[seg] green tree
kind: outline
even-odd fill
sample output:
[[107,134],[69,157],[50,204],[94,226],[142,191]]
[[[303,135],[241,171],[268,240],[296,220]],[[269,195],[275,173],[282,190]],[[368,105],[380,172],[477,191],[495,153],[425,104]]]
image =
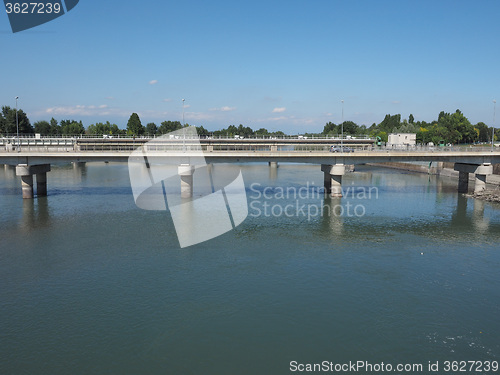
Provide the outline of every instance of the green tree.
[[87,134],[95,135],[99,135],[110,134],[111,130],[108,121],[108,124],[100,123],[92,124],[87,128]]
[[[344,121],[343,126],[343,133],[349,135],[354,135],[358,133],[359,128],[357,124],[356,124],[352,121]],[[342,131],[342,123],[338,128]]]
[[182,128],[181,122],[179,121],[163,121],[158,129],[157,133],[163,135]]
[[[0,116],[0,133],[7,134],[17,134],[16,109],[8,106],[3,106]],[[19,128],[19,134],[33,134],[33,128],[25,112],[21,108],[17,112]]]
[[34,132],[43,135],[50,135],[51,133],[51,127],[48,121],[38,121],[34,123]]
[[245,138],[252,137],[254,134],[253,130],[249,127],[246,127],[241,124],[238,127],[238,132],[237,134],[241,136],[244,136]]
[[268,130],[264,128],[261,128],[257,130],[254,133],[254,134],[262,137],[267,136],[269,135],[269,131]]
[[379,133],[375,135],[379,137],[380,137],[382,142],[388,142],[388,136],[387,132],[382,131],[380,132]]
[[394,130],[399,128],[401,124],[401,116],[400,114],[394,115],[387,114],[384,119],[378,126],[378,130],[384,132],[389,133],[394,132]]
[[417,143],[426,144],[430,141],[430,138],[428,134],[429,132],[428,128],[420,127],[418,131],[417,129],[416,136],[416,141]]
[[132,114],[129,119],[127,125],[127,133],[130,135],[134,135],[136,136],[144,134],[145,129],[144,127],[141,123],[140,119],[137,113],[132,113]]
[[228,125],[227,131],[228,135],[232,137],[233,136],[238,134],[238,128],[234,125],[230,125],[229,127]]
[[153,122],[146,124],[146,130],[145,130],[147,135],[150,136],[155,136],[158,130],[158,129],[157,125]]
[[339,133],[338,130],[338,126],[335,124],[331,122],[329,122],[325,124],[322,134],[331,136]]
[[413,124],[414,124],[414,117],[411,113],[409,116],[408,123]]
[[475,125],[475,127],[479,132],[479,139],[478,137],[479,142],[491,142],[491,137],[492,133],[490,128],[488,128],[486,124],[484,122],[480,122]]
[[86,131],[87,134],[96,135],[117,135],[121,133],[121,132],[117,125],[116,124],[112,124],[108,121],[105,123],[99,123],[93,124],[88,127]]
[[59,125],[58,124],[57,120],[56,120],[53,118],[51,118],[50,123],[50,135],[57,135],[61,134],[61,129]]
[[454,128],[457,132],[461,134],[461,142],[466,143],[470,143],[478,141],[478,133],[474,127],[464,115],[457,109],[455,113],[451,115],[452,119],[452,123]]
[[61,134],[64,135],[80,135],[85,133],[85,129],[81,121],[71,120],[62,120],[60,124],[61,130]]
[[197,126],[196,129],[197,133],[199,137],[207,137],[209,134],[208,130],[207,130],[202,126]]
[[280,131],[274,131],[276,132],[272,132],[271,131],[270,136],[277,137],[282,137],[286,135],[284,132]]

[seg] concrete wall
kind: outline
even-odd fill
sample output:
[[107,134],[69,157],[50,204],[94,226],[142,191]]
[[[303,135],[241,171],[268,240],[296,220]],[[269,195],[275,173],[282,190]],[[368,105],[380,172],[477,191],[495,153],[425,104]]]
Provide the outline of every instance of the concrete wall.
[[[429,163],[417,162],[409,162],[407,163],[393,162],[387,163],[371,163],[367,165],[379,166],[396,169],[420,173],[425,173],[450,177],[458,179],[459,172],[454,170],[454,163],[442,162],[433,162],[429,170]],[[493,184],[500,184],[500,164],[493,164],[493,175],[487,177],[487,182]],[[474,175],[470,174],[469,178],[474,181]]]
[[[396,169],[414,172],[423,173],[435,174],[439,174],[442,167],[443,162],[433,162],[429,169],[429,162],[411,162],[407,163],[397,162],[388,162],[384,163],[371,163],[367,165],[379,166]],[[449,163],[453,165],[455,163]]]

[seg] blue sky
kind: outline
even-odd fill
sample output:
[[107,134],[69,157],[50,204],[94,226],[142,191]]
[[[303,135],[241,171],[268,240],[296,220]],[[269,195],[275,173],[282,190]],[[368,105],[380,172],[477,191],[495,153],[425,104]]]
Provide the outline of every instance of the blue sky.
[[182,119],[182,98],[186,98],[185,119],[187,123],[215,130],[234,124],[295,133],[320,132],[327,121],[340,122],[343,98],[345,119],[368,125],[381,122],[385,115],[400,113],[406,119],[411,112],[417,120],[434,121],[441,110],[451,112],[459,108],[474,124],[481,120],[491,125],[493,121],[493,99],[500,99],[500,1],[413,1],[405,0],[383,1],[312,0],[262,1],[100,1],[80,0],[79,4],[69,13],[49,23],[15,34],[11,32],[6,12],[0,18],[1,60],[0,105],[15,106],[15,96],[19,96],[19,107],[26,111],[32,123],[49,118],[82,120],[85,126],[109,120],[124,128],[131,113],[137,111],[143,123]]

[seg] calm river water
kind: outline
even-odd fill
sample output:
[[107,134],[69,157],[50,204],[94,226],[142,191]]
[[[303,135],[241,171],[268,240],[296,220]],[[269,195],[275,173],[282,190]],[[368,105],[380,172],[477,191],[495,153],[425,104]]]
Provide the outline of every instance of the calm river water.
[[[283,164],[274,170],[263,164],[241,164],[249,208],[247,219],[232,231],[203,243],[181,249],[169,212],[140,210],[134,203],[126,164],[91,163],[77,169],[70,165],[53,166],[48,176],[49,197],[30,200],[21,199],[20,182],[9,170],[0,169],[0,374],[292,374],[310,364],[366,361],[371,364],[423,364],[422,373],[437,373],[428,370],[429,362],[439,364],[439,373],[444,373],[445,361],[500,361],[500,206],[458,196],[454,180],[366,167],[344,177],[344,189],[351,189],[342,200],[325,199],[317,192],[324,178],[319,166]],[[418,373],[393,369],[393,373]]]

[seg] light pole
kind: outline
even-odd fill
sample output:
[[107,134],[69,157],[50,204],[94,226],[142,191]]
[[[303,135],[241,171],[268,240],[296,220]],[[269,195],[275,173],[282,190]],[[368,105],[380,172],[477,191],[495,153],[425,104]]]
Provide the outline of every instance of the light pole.
[[184,107],[185,109],[184,105],[185,99],[182,99],[182,106],[183,112],[182,117],[183,125],[182,123],[183,127],[185,125],[184,118]]
[[20,146],[19,131],[18,114],[18,101],[19,97],[17,96],[15,97],[16,101],[16,119],[17,137],[17,152],[20,152]]
[[492,152],[494,148],[494,140],[495,128],[495,124],[496,106],[496,100],[493,100],[494,106],[493,122],[492,133],[492,138],[491,142],[492,146]]
[[343,134],[344,116],[344,100],[341,100],[342,106],[342,115],[341,132],[341,152],[344,152],[343,145],[343,138],[344,138]]

